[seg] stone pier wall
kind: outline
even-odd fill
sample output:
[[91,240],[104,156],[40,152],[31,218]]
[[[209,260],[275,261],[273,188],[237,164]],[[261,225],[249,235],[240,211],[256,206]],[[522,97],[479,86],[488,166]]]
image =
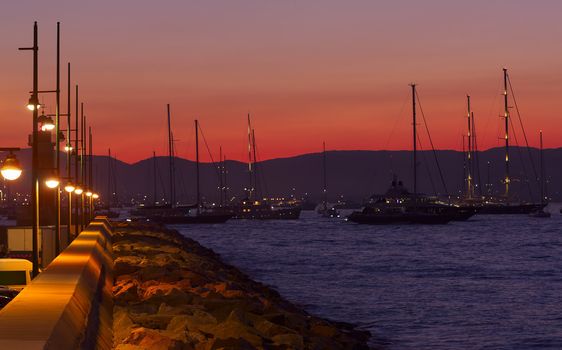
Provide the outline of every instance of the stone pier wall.
[[112,319],[113,311],[112,290],[113,282],[112,227],[105,218],[96,218],[40,275],[0,312],[0,349],[112,349]]

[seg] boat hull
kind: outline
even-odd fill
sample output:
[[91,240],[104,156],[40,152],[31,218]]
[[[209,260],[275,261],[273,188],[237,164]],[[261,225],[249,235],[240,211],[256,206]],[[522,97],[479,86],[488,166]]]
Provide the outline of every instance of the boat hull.
[[530,214],[542,210],[547,204],[516,204],[512,205],[500,203],[498,204],[483,204],[479,209],[478,213],[481,214]]
[[243,208],[235,212],[233,219],[263,220],[294,220],[299,219],[301,211],[301,207],[296,207],[294,208],[271,209],[265,208]]
[[417,213],[385,214],[387,213],[371,213],[355,212],[348,216],[347,220],[353,222],[360,224],[381,225],[417,224],[432,225],[446,224],[454,219],[452,215]]

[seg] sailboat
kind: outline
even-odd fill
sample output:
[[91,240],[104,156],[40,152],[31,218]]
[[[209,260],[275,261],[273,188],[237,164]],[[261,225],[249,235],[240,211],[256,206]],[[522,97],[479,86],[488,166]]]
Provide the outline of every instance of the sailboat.
[[508,76],[507,69],[503,67],[503,75],[504,89],[503,93],[504,99],[504,113],[505,137],[505,173],[503,182],[505,187],[503,197],[497,197],[491,196],[480,201],[478,211],[479,214],[529,214],[543,209],[546,205],[541,198],[541,203],[517,202],[512,201],[510,189],[511,180],[510,173],[509,151],[510,141],[509,133],[510,117],[511,119],[508,103]]
[[540,180],[540,189],[541,205],[544,205],[544,206],[538,210],[531,213],[530,216],[538,218],[549,218],[551,215],[551,213],[544,210],[544,207],[546,206],[545,199],[546,195],[545,194],[546,190],[545,173],[544,169],[543,150],[543,143],[542,130],[540,130]]
[[256,162],[257,158],[256,155],[255,132],[251,125],[250,113],[248,116],[248,154],[249,160],[248,164],[249,180],[249,184],[246,190],[246,197],[240,201],[237,205],[233,206],[234,219],[270,220],[273,219],[297,219],[300,217],[301,207],[292,203],[271,203],[266,198],[261,198],[257,195],[258,191]]
[[232,214],[221,210],[215,210],[212,208],[205,208],[201,202],[200,185],[200,172],[199,149],[199,124],[198,119],[194,121],[195,127],[196,161],[196,203],[193,205],[172,205],[172,210],[167,210],[155,215],[150,216],[151,220],[159,223],[168,224],[210,224],[223,223],[232,217]]
[[323,156],[322,160],[323,178],[323,188],[322,192],[323,198],[322,202],[317,209],[318,215],[319,213],[322,217],[329,218],[336,218],[340,217],[340,214],[334,206],[329,207],[327,199],[327,181],[326,158],[326,149],[325,142],[323,142]]
[[411,83],[412,95],[413,143],[413,192],[409,192],[398,179],[394,176],[391,187],[384,195],[373,195],[362,211],[356,211],[347,217],[347,221],[363,224],[445,224],[453,220],[466,216],[472,216],[471,212],[463,213],[458,207],[439,202],[431,198],[418,193],[417,188],[417,138],[416,115],[416,85]]

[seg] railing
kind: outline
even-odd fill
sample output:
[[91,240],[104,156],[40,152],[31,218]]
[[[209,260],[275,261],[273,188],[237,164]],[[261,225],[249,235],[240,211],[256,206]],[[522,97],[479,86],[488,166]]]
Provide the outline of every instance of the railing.
[[112,230],[109,221],[104,217],[97,217],[78,236],[44,271],[0,312],[0,349],[112,349],[112,291],[113,282],[112,269],[113,265],[111,236]]

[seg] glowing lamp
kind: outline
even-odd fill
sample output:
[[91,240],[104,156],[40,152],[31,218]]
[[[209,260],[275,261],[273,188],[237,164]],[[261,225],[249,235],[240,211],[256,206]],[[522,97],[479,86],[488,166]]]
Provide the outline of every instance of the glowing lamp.
[[40,127],[42,131],[50,131],[54,129],[55,127],[55,125],[53,119],[49,116],[43,114],[39,116],[37,122],[42,126]]
[[50,177],[45,180],[45,182],[46,186],[51,189],[52,189],[56,188],[59,184],[59,180],[55,177]]
[[32,95],[29,100],[27,106],[28,110],[33,111],[40,108],[40,105],[37,99]]
[[92,196],[93,199],[98,199],[99,197],[100,196],[96,193],[95,192]]
[[11,153],[7,155],[7,156],[0,170],[1,175],[7,180],[15,180],[21,176],[22,170],[21,166],[15,155]]
[[87,191],[86,193],[85,191],[85,195],[88,197],[92,197],[93,193],[91,191]]
[[74,191],[76,193],[74,194],[81,195],[83,193],[83,189],[79,187],[76,187]]
[[73,186],[72,183],[68,183],[64,188],[66,192],[71,193],[75,190],[74,184]]
[[68,145],[67,144],[64,148],[65,152],[71,152],[73,150],[72,146]]

